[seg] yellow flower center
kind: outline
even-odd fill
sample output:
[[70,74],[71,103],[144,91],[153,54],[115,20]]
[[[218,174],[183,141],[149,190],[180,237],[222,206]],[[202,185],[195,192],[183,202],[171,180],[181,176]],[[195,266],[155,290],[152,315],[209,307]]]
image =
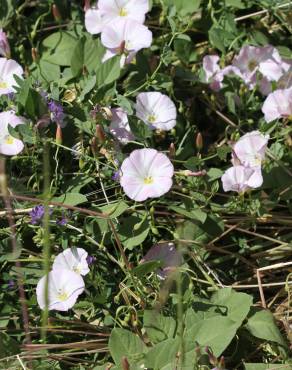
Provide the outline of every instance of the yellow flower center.
[[250,60],[248,64],[248,67],[249,71],[253,71],[257,66],[258,64],[256,60]]
[[153,115],[149,115],[147,119],[149,121],[147,122],[154,123],[156,120],[156,116],[152,114]]
[[152,184],[154,180],[153,179],[150,175],[149,177],[144,178],[144,184]]
[[73,271],[79,274],[81,274],[81,268],[78,266],[74,266],[73,269]]
[[8,87],[8,84],[5,82],[4,81],[0,81],[0,88],[4,89]]
[[128,13],[126,9],[125,8],[121,8],[119,14],[119,16],[124,17],[128,15]]
[[57,296],[58,299],[63,302],[64,301],[66,301],[69,297],[68,293],[67,293],[64,291],[60,291],[58,295]]
[[5,142],[5,144],[12,145],[14,143],[14,139],[11,135],[7,135],[4,140]]

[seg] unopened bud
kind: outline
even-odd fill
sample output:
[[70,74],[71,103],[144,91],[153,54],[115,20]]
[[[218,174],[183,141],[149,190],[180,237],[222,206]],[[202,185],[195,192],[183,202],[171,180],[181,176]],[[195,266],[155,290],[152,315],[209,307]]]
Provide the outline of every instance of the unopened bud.
[[106,120],[110,120],[108,121],[112,120],[112,116],[113,117],[111,109],[107,107],[102,107],[101,106],[100,111],[104,119],[105,118]]
[[38,57],[37,49],[36,48],[32,48],[31,51],[32,60],[35,62],[37,61]]
[[121,364],[123,370],[130,370],[130,365],[126,357],[122,357]]
[[1,55],[7,58],[10,58],[11,51],[10,50],[10,46],[7,37],[6,33],[1,29],[0,30],[0,55]]
[[97,139],[99,144],[100,144],[104,143],[105,139],[105,134],[101,125],[97,124],[96,127],[96,133],[95,135]]
[[203,147],[203,138],[201,133],[199,132],[198,131],[196,138],[196,142],[195,140],[196,147],[198,150],[199,152]]
[[77,95],[77,93],[75,89],[69,89],[67,90],[66,90],[63,97],[64,101],[72,103],[70,102],[72,102],[76,99]]
[[94,156],[97,154],[97,146],[98,148],[97,138],[95,137],[93,137],[91,144],[91,149]]
[[60,125],[58,124],[57,123],[56,136],[56,143],[58,144],[62,144],[62,129]]
[[171,158],[175,158],[176,152],[174,143],[171,143],[169,147],[169,157]]
[[84,8],[83,6],[84,12],[85,12],[90,9],[90,0],[84,0]]
[[55,20],[59,22],[61,19],[61,15],[59,10],[56,4],[53,4],[52,7],[52,13]]

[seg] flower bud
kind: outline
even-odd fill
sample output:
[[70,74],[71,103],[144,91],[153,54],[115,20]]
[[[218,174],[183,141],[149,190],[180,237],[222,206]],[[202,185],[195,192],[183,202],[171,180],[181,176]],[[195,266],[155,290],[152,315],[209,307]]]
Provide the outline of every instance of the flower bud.
[[175,158],[176,152],[174,143],[171,143],[169,147],[169,157],[171,158]]
[[90,0],[84,0],[84,8],[83,6],[84,12],[85,12],[90,9]]
[[101,125],[97,124],[96,127],[96,133],[95,135],[97,139],[99,144],[100,144],[104,143],[105,139],[105,134],[103,129]]
[[52,13],[55,20],[59,22],[61,19],[62,18],[59,10],[56,4],[53,4],[52,7]]
[[201,133],[199,131],[197,134],[195,144],[196,142],[196,147],[198,150],[199,152],[203,147],[203,138]]
[[130,370],[130,366],[128,361],[126,357],[122,357],[121,363],[122,367],[123,370]]
[[0,55],[1,55],[7,58],[10,58],[10,52],[11,54],[10,47],[7,37],[6,33],[1,29],[0,30]]
[[57,123],[56,136],[56,143],[58,144],[62,144],[62,129],[60,125],[58,124]]
[[31,51],[32,60],[35,62],[37,61],[38,57],[37,49],[36,48],[32,48]]

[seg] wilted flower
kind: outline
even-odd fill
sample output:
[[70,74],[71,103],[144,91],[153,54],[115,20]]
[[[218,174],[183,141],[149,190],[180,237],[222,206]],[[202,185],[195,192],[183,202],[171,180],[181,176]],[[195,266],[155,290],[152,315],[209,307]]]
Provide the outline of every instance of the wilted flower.
[[134,150],[129,157],[124,160],[121,167],[121,174],[120,183],[128,197],[137,201],[143,201],[149,198],[154,198],[159,197],[168,192],[172,185],[172,179],[174,171],[173,166],[167,156],[154,149],[145,149]]
[[264,112],[266,122],[270,122],[276,119],[280,118],[284,118],[292,116],[292,87],[288,89],[280,89],[273,92],[269,94],[264,103],[262,109],[263,114]]
[[111,110],[112,113],[112,117],[111,122],[109,128],[112,135],[122,144],[126,144],[130,141],[134,140],[134,135],[132,134],[128,120],[128,117],[125,111],[124,112],[122,108],[115,108]]
[[282,62],[281,58],[277,50],[273,47],[269,45],[264,47],[258,47],[246,45],[241,48],[241,49],[238,55],[233,59],[233,65],[239,69],[239,75],[244,81],[251,89],[256,85],[257,79],[257,71],[262,72],[260,73],[270,81],[276,81],[280,78],[283,73]]
[[234,162],[239,161],[243,166],[253,168],[260,168],[261,164],[265,157],[265,154],[269,138],[269,135],[264,135],[257,131],[253,131],[244,135],[234,144],[233,149]]
[[9,130],[9,125],[14,128],[19,125],[24,123],[24,119],[18,116],[12,111],[0,112],[0,154],[8,155],[11,156],[19,154],[23,150],[24,146],[23,142],[21,140],[17,139],[10,135]]
[[218,64],[218,63],[220,59],[218,55],[205,55],[203,59],[203,69],[205,73],[205,82],[210,84],[210,88],[213,90],[217,91],[221,89],[222,87],[223,75],[219,73],[221,70]]
[[116,55],[122,55],[121,61],[121,65],[124,65],[124,63],[130,63],[133,58],[138,51],[144,48],[148,48],[152,42],[152,32],[145,26],[133,20],[129,19],[118,19],[118,20],[105,26],[101,35],[101,41],[104,46],[108,49],[103,59],[103,61],[107,60]]
[[146,92],[138,94],[136,104],[136,113],[137,117],[152,128],[163,130],[170,130],[176,125],[176,121],[177,113],[176,107],[172,100],[167,96],[159,92]]
[[[54,269],[49,273],[48,278],[48,309],[50,310],[67,311],[74,306],[78,297],[84,290],[85,285],[83,279],[81,275],[67,269]],[[46,304],[45,293],[46,279],[46,275],[40,279],[37,285],[36,291],[38,303],[41,309],[45,309]]]
[[262,174],[260,169],[255,169],[248,168],[240,165],[238,166],[234,166],[230,168],[225,172],[221,178],[223,186],[224,192],[231,191],[235,191],[239,193],[243,193],[248,190],[257,188],[261,186],[263,182]]
[[56,256],[56,257],[53,264],[53,270],[56,269],[63,269],[73,271],[79,274],[84,275],[85,275],[90,271],[88,267],[87,259],[88,253],[82,248],[68,248],[65,250]]
[[110,23],[114,23],[120,19],[129,19],[133,20],[142,24],[145,19],[145,15],[149,10],[149,4],[148,0],[99,0],[96,7],[87,10],[85,16],[85,26],[88,32],[92,34],[97,34],[103,31],[104,26]]
[[9,43],[7,37],[6,33],[1,29],[0,30],[0,55],[1,55],[7,58],[10,58],[10,54],[11,52]]
[[0,59],[0,96],[8,94],[12,92],[16,92],[13,86],[17,85],[17,84],[14,78],[14,74],[21,78],[23,74],[23,68],[15,61],[11,59],[1,58]]
[[50,112],[50,116],[51,120],[52,121],[56,123],[61,127],[63,128],[66,125],[64,121],[65,117],[64,111],[62,106],[60,103],[53,100],[52,100],[48,102],[48,108]]
[[165,279],[169,273],[175,270],[175,268],[179,266],[182,262],[182,257],[180,253],[176,249],[174,243],[160,243],[153,246],[142,259],[141,262],[142,263],[150,261],[161,261],[161,268],[157,269],[157,274],[161,279]]

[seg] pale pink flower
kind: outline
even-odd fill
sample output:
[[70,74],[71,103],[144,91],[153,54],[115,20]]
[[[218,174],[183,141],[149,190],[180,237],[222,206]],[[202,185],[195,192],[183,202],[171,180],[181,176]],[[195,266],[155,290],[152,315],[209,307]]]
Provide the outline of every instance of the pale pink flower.
[[143,201],[149,198],[154,198],[159,197],[168,192],[172,185],[172,178],[174,173],[174,169],[172,164],[166,155],[157,151],[158,150],[145,148],[134,150],[129,157],[124,160],[121,167],[121,172],[120,183],[123,189],[129,198],[138,201]]
[[160,243],[153,246],[142,259],[140,263],[144,263],[150,261],[161,261],[161,267],[157,271],[157,276],[162,279],[164,279],[179,266],[182,262],[182,257],[175,247],[174,243],[170,243],[166,242],[167,243]]
[[53,270],[56,269],[66,269],[75,272],[79,274],[84,275],[88,274],[90,270],[88,267],[87,259],[88,253],[82,248],[76,248],[74,249],[68,248],[65,250],[56,256],[56,257],[53,264]]
[[259,71],[269,81],[277,81],[281,77],[283,73],[282,62],[281,58],[277,50],[273,47],[269,45],[264,47],[258,47],[246,45],[241,48],[241,49],[238,55],[234,58],[233,62],[233,66],[237,67],[239,71],[239,75],[249,87],[251,89],[255,87],[257,80],[257,72]]
[[13,86],[17,86],[17,84],[14,78],[14,75],[17,75],[18,77],[22,77],[23,73],[23,68],[15,61],[11,59],[1,58],[0,59],[0,96],[6,94],[8,94],[12,92],[16,92]]
[[273,92],[269,94],[264,103],[262,109],[263,114],[264,112],[266,122],[270,122],[276,119],[281,118],[286,118],[292,116],[292,86],[288,89],[280,89]]
[[0,30],[0,55],[1,55],[7,58],[10,58],[10,54],[11,52],[9,43],[7,37],[6,33],[1,29]]
[[255,169],[248,168],[240,165],[238,166],[234,166],[225,171],[225,172],[221,178],[223,186],[224,192],[231,191],[235,191],[239,193],[243,193],[248,190],[257,188],[261,186],[263,182],[263,180],[260,168],[253,170]]
[[253,169],[261,167],[262,162],[265,158],[265,154],[269,138],[269,135],[264,135],[257,131],[253,131],[244,135],[234,144],[233,149],[234,161],[239,160],[240,164],[246,167],[253,168]]
[[177,113],[176,107],[172,100],[167,96],[159,92],[146,92],[138,94],[136,102],[136,113],[137,117],[152,128],[163,130],[170,130],[176,125],[176,121]]
[[11,156],[19,154],[23,150],[24,146],[22,141],[11,136],[9,132],[9,125],[14,128],[19,125],[25,123],[25,120],[21,117],[17,116],[13,111],[0,112],[0,154],[8,155]]
[[[81,275],[67,269],[54,269],[49,273],[48,278],[48,309],[50,310],[67,311],[74,306],[76,302],[78,297],[84,290],[85,285],[83,279]],[[36,288],[37,300],[39,305],[41,309],[45,309],[46,304],[45,293],[46,279],[46,275],[39,280]]]
[[112,114],[112,118],[111,121],[109,128],[112,135],[122,144],[126,144],[130,141],[134,140],[135,137],[131,131],[128,119],[127,113],[121,108],[115,108],[111,110]]
[[145,14],[149,11],[149,0],[99,0],[95,8],[87,9],[85,16],[85,25],[88,32],[92,34],[97,34],[103,31],[103,27],[108,24],[116,22],[121,19],[130,19],[135,21],[141,24],[144,23],[145,18]]
[[116,55],[123,55],[124,59],[121,64],[130,63],[133,58],[138,51],[144,48],[150,47],[152,40],[152,32],[145,26],[133,20],[129,19],[118,19],[118,20],[105,26],[101,35],[101,42],[108,50],[103,60],[104,61]]

